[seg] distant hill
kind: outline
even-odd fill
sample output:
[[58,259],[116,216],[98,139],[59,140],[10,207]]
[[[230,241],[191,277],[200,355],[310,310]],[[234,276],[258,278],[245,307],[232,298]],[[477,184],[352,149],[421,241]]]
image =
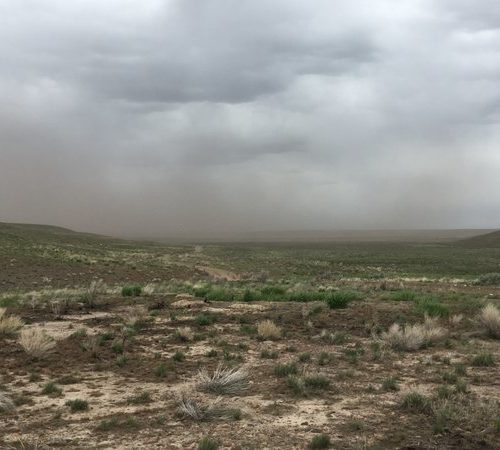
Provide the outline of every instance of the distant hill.
[[57,226],[34,224],[8,223],[0,222],[0,242],[10,240],[18,240],[44,242],[56,241],[59,243],[66,243],[87,241],[104,240],[113,239],[107,237],[94,234],[77,232],[69,229]]
[[458,241],[457,244],[464,247],[479,248],[500,248],[500,230],[490,232]]
[[[374,242],[413,243],[449,243],[487,233],[493,230],[475,229],[401,230],[334,230],[330,231],[322,230],[271,231],[226,234],[222,236],[213,236],[209,238],[185,238],[184,241],[189,242],[197,241],[204,242],[253,243],[353,243]],[[161,241],[169,241],[166,239],[157,239]]]

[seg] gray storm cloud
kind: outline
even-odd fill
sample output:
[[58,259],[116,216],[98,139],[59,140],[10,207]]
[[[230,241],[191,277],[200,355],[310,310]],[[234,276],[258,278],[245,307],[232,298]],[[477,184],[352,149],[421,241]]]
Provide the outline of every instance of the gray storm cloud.
[[203,235],[243,231],[358,228],[422,228],[499,227],[500,220],[500,16],[495,0],[455,0],[400,2],[385,0],[360,1],[162,0],[71,0],[3,0],[0,4],[0,220],[58,224],[89,231],[130,236]]

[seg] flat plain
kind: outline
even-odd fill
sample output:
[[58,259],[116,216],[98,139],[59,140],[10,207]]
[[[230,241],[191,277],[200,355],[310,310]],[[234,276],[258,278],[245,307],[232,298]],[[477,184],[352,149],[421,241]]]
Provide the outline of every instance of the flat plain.
[[336,449],[500,449],[500,239],[497,232],[465,239],[437,238],[365,240],[174,244],[129,241],[73,232],[58,227],[0,224],[0,448],[249,449],[331,448]]

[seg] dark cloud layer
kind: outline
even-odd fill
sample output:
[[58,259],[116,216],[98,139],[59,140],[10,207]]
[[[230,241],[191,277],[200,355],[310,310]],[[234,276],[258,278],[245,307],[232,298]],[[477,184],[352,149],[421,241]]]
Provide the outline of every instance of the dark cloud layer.
[[118,235],[160,236],[278,229],[498,227],[500,220],[500,16],[494,0],[347,1],[173,0],[44,1],[5,0],[0,3],[0,220],[50,223]]

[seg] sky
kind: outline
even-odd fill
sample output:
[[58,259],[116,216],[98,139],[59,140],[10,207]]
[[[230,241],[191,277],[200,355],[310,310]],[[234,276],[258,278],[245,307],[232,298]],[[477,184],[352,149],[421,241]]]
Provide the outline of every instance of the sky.
[[253,231],[367,229],[500,228],[500,9],[496,0],[204,0],[0,0],[0,221],[52,224],[118,236],[166,237],[175,235],[198,236]]

